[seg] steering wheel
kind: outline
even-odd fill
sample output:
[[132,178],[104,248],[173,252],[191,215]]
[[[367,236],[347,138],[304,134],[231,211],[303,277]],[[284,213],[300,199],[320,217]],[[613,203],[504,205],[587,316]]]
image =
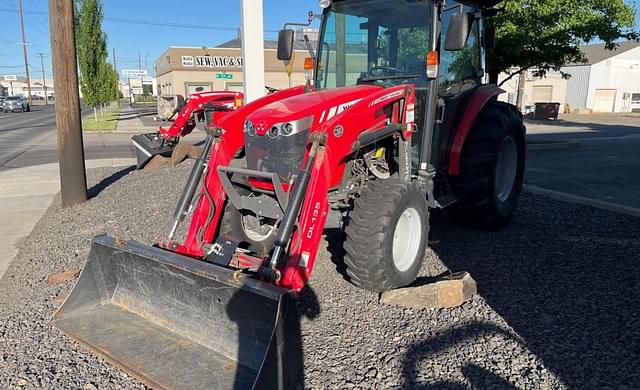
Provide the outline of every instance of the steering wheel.
[[385,75],[399,75],[406,72],[400,69],[387,66],[374,66],[368,71],[368,75],[374,78],[377,77]]

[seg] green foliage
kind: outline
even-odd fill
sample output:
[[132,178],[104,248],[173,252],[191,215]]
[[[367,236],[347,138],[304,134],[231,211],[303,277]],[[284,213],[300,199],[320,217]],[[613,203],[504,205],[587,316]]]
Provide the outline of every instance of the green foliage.
[[578,47],[600,38],[612,50],[615,46],[615,42],[621,39],[637,39],[638,35],[633,30],[636,9],[622,0],[505,0],[497,6],[499,11],[494,20],[497,34],[496,48],[490,51],[488,61],[490,74],[496,78],[499,73],[512,67],[525,68],[535,67],[543,73],[551,69],[557,70],[566,63],[583,62],[585,58]]
[[107,40],[106,35],[102,30],[103,13],[101,0],[77,0],[76,5],[76,40],[78,60],[80,71],[80,86],[86,103],[91,106],[98,107],[117,98],[116,93],[117,74],[112,65],[107,62]]

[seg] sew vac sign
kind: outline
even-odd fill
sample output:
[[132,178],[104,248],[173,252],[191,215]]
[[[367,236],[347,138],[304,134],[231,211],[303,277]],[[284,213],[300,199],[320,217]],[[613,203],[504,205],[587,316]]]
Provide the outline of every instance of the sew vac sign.
[[243,68],[243,57],[221,56],[198,56],[194,57],[190,56],[182,56],[182,66],[192,66],[204,68]]

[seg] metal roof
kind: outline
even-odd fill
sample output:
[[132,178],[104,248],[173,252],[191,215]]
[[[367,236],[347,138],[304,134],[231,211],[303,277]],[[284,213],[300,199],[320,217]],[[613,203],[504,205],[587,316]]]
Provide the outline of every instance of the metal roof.
[[567,66],[578,66],[593,65],[604,61],[621,54],[633,49],[640,47],[640,42],[630,41],[617,43],[616,49],[610,50],[606,49],[605,44],[596,44],[581,46],[580,48],[586,59],[585,63],[580,62],[567,64]]
[[[242,42],[241,38],[234,38],[215,47],[218,48],[231,48],[238,49],[242,47]],[[273,50],[277,49],[278,42],[274,40],[264,40],[264,49],[273,49]],[[302,50],[306,51],[307,49],[306,45],[303,41],[297,40],[294,43],[294,50]],[[316,47],[315,46],[315,42],[312,42],[312,46]]]

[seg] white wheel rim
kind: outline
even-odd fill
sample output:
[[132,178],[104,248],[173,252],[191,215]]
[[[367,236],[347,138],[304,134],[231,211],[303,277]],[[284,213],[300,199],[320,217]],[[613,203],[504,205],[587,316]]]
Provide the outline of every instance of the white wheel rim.
[[394,265],[398,271],[403,272],[407,271],[415,263],[421,243],[423,227],[419,212],[414,208],[409,208],[404,211],[398,220],[394,231],[392,252]]
[[500,201],[505,202],[508,200],[512,193],[517,174],[518,156],[517,146],[513,137],[510,136],[505,138],[500,148],[495,169],[495,184],[494,182],[496,196]]
[[267,240],[273,233],[275,229],[275,226],[271,226],[268,231],[267,233],[263,234],[259,232],[253,230],[247,227],[244,222],[244,217],[241,217],[241,220],[242,228],[244,232],[247,237],[248,238],[255,242],[261,242]]

